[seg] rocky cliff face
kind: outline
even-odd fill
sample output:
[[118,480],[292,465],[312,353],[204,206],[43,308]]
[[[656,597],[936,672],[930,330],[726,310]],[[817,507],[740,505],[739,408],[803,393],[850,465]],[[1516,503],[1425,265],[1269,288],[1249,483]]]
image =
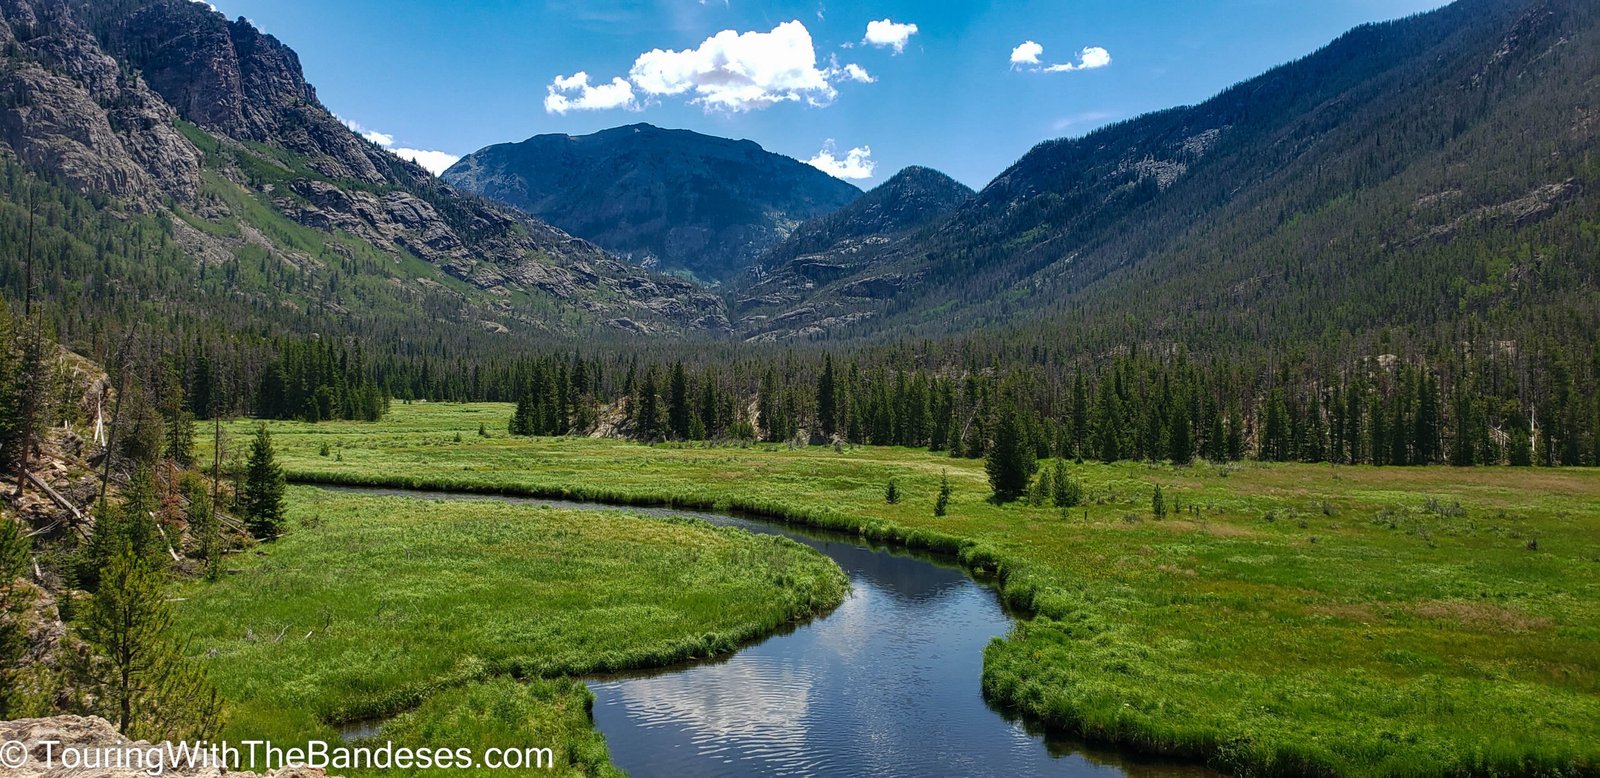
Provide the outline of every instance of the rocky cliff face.
[[14,155],[34,168],[62,178],[80,192],[110,194],[145,209],[154,208],[164,194],[183,202],[191,201],[200,185],[200,152],[174,128],[175,112],[138,74],[131,73],[100,49],[94,37],[82,27],[65,6],[53,0],[0,0],[0,138]]
[[359,138],[320,104],[314,88],[306,81],[296,53],[243,18],[232,21],[202,4],[186,0],[104,3],[99,0],[79,0],[85,16],[91,19],[106,49],[140,71],[151,87],[186,119],[214,133],[234,139],[278,145],[305,159],[312,169],[329,178],[373,183],[403,183],[420,176],[390,155]]
[[[549,331],[609,324],[629,332],[668,333],[729,329],[720,298],[682,281],[649,275],[527,214],[451,188],[420,168],[359,137],[320,103],[293,50],[241,18],[233,21],[192,0],[0,0],[0,140],[16,160],[91,197],[107,196],[138,211],[171,211],[173,236],[201,263],[223,266],[242,251],[261,250],[304,273],[326,264],[266,225],[254,206],[222,190],[235,190],[278,214],[334,237],[351,235],[399,261],[413,255],[483,292],[466,294],[467,321],[492,318],[509,331],[524,326]],[[508,300],[513,292],[526,292],[573,312],[551,322],[549,303],[518,311]]]
[[705,281],[724,282],[743,274],[762,252],[784,238],[802,221],[835,211],[860,197],[860,190],[793,159],[766,151],[756,144],[641,124],[602,131],[588,136],[541,135],[520,143],[491,146],[467,156],[444,174],[445,181],[524,210],[641,265],[669,271],[686,271]]

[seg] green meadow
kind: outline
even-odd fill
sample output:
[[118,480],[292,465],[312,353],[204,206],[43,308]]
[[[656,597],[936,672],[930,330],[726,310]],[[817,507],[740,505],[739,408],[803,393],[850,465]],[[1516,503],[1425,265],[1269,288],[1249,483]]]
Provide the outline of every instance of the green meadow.
[[290,531],[283,539],[226,559],[222,581],[190,583],[181,594],[179,625],[228,703],[225,737],[291,743],[336,738],[342,724],[388,719],[382,733],[404,745],[445,747],[550,746],[563,768],[579,775],[611,772],[604,745],[589,719],[590,693],[574,676],[654,666],[730,652],[740,644],[838,605],[849,581],[833,562],[795,542],[697,522],[474,501],[442,501],[362,495],[298,486],[289,489]]
[[[1073,464],[1069,469],[1086,486],[1086,504],[1073,509],[990,504],[982,462],[896,448],[641,445],[607,439],[506,437],[507,405],[399,404],[379,423],[271,423],[281,461],[293,480],[579,498],[747,511],[956,555],[977,575],[995,577],[1009,602],[1027,615],[1012,635],[989,646],[983,682],[991,697],[1079,736],[1150,752],[1196,757],[1229,771],[1288,774],[1592,774],[1600,770],[1600,470],[1391,468],[1280,464]],[[272,716],[349,716],[412,705],[447,680],[483,674],[436,657],[409,658],[392,649],[382,619],[401,618],[409,635],[465,636],[456,619],[397,591],[396,576],[470,607],[492,597],[562,603],[528,586],[570,586],[573,569],[536,581],[498,581],[484,571],[529,550],[483,536],[491,561],[443,539],[454,509],[413,509],[414,501],[347,497],[297,487],[292,493],[295,514],[321,520],[272,546],[241,575],[204,594],[215,616],[192,621],[225,693]],[[637,552],[636,542],[687,555],[710,530],[614,519],[613,547],[592,547],[581,570],[627,602],[673,602],[652,629],[611,635],[586,614],[548,616],[565,626],[547,631],[501,619],[523,645],[549,646],[557,660],[474,647],[484,665],[539,676],[583,671],[593,656],[648,661],[704,614],[694,603],[733,602],[769,588],[790,593],[780,609],[737,614],[720,628],[739,635],[825,605],[839,585],[792,548],[719,556],[723,569],[752,566],[751,578],[710,574],[687,592],[673,567],[592,575],[607,554]],[[286,659],[258,642],[292,621],[291,638],[319,625],[318,608],[340,608],[338,644]],[[546,527],[519,537],[538,548],[554,526],[609,525],[603,517],[547,511]],[[294,670],[291,696],[269,700],[262,665]],[[955,484],[948,516],[936,518],[931,510],[942,472]],[[808,570],[803,589],[770,571],[782,562]],[[269,587],[291,586],[311,608],[287,608]],[[893,477],[904,495],[898,505],[885,504],[884,487]],[[335,547],[324,539],[331,532],[350,532],[360,543]],[[1167,515],[1154,516],[1151,495],[1160,485]],[[273,722],[282,729],[319,726],[309,718]],[[253,423],[239,422],[229,432],[242,442]],[[238,636],[253,625],[257,644]]]

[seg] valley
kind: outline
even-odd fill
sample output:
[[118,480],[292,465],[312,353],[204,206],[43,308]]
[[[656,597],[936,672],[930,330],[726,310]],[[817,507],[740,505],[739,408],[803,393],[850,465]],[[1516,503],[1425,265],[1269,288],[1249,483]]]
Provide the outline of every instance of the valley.
[[[1593,759],[1585,733],[1595,728],[1593,635],[1600,472],[1584,469],[1541,472],[1536,492],[1517,471],[1275,465],[1073,465],[1087,497],[1081,508],[992,505],[977,463],[903,449],[637,445],[605,440],[480,438],[479,422],[507,418],[509,405],[421,405],[398,407],[381,424],[277,424],[285,469],[295,481],[732,510],[847,533],[865,540],[944,554],[999,582],[1005,602],[1031,616],[985,651],[982,681],[986,694],[1077,736],[1157,753],[1206,758],[1223,770],[1345,773],[1513,771]],[[939,478],[946,472],[955,486],[948,517],[931,515]],[[1537,719],[1546,751],[1516,746],[1519,722]],[[886,506],[882,486],[893,478],[907,497]],[[1217,763],[1222,732],[1257,733],[1229,746]],[[1159,484],[1170,513],[1153,516],[1150,499]]]
[[[1246,21],[1220,2],[1040,14],[1031,6],[794,9],[756,3],[430,3],[419,0],[0,0],[0,735],[0,774],[52,778],[46,738],[128,756],[192,740],[520,753],[556,775],[1590,776],[1600,764],[1600,4],[1574,0],[1257,3]],[[268,778],[509,774],[481,761],[463,767],[267,765]],[[161,774],[215,778],[219,769],[176,767]]]

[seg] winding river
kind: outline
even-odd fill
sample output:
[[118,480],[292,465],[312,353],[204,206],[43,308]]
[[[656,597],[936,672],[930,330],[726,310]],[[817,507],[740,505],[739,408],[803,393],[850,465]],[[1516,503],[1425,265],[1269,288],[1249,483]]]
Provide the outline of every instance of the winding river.
[[983,647],[1009,630],[1013,621],[993,588],[973,580],[959,567],[925,555],[874,546],[851,536],[810,531],[775,522],[711,513],[514,497],[360,489],[364,493],[446,500],[472,499],[585,510],[625,511],[644,515],[689,517],[759,533],[781,535],[810,546],[837,562],[851,578],[852,594],[832,613],[745,647],[730,656],[626,675],[591,678],[588,683],[596,698],[593,714],[615,764],[635,776],[868,775],[964,775],[1026,776],[1211,775],[1201,767],[1098,751],[1042,732],[988,704],[980,690]]

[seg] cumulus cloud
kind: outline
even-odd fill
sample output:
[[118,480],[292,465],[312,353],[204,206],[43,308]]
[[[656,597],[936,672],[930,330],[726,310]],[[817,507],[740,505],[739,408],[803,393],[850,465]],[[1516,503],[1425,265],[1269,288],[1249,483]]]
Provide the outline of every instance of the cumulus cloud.
[[1043,46],[1029,39],[1015,47],[1011,52],[1010,61],[1012,68],[1047,73],[1070,72],[1108,67],[1113,62],[1108,49],[1096,46],[1086,47],[1080,50],[1076,61],[1046,65],[1041,60],[1044,50]]
[[896,23],[887,18],[882,20],[872,21],[868,23],[863,43],[881,47],[892,47],[897,55],[903,51],[910,37],[918,32],[918,25],[910,23]]
[[1010,56],[1010,61],[1013,66],[1026,65],[1038,65],[1043,51],[1043,46],[1029,39],[1015,47]]
[[394,155],[417,164],[436,176],[440,175],[459,160],[461,156],[442,151],[394,147],[395,137],[391,134],[369,129],[357,122],[339,117],[340,122],[365,139],[383,148]]
[[861,83],[873,83],[877,80],[870,73],[860,66],[854,63],[850,63],[843,66],[839,72],[845,77]]
[[820,66],[812,38],[804,23],[796,20],[777,25],[770,32],[725,30],[705,40],[697,48],[680,50],[655,49],[637,56],[626,77],[615,77],[608,83],[592,83],[588,74],[581,71],[571,76],[557,76],[549,86],[544,104],[547,112],[561,114],[574,110],[598,110],[616,108],[639,110],[653,98],[684,97],[708,111],[739,112],[762,109],[783,102],[804,102],[813,106],[825,106],[837,97],[837,81],[872,83],[876,80],[865,68],[853,63],[841,65],[834,56],[825,67]]
[[1100,47],[1087,47],[1079,51],[1077,63],[1064,63],[1047,66],[1044,72],[1068,72],[1102,68],[1110,65],[1112,61],[1111,56],[1107,49]]
[[460,156],[437,150],[421,150],[405,148],[390,148],[389,151],[399,157],[417,164],[436,176],[440,175],[460,160]]
[[841,159],[837,156],[836,145],[834,139],[829,139],[818,153],[806,163],[834,177],[846,180],[860,180],[872,178],[877,164],[871,158],[872,150],[867,146],[856,147],[848,150]]
[[632,84],[620,77],[614,78],[610,83],[594,85],[590,83],[587,72],[580,71],[570,76],[557,76],[548,87],[544,105],[547,112],[561,114],[574,110],[604,110],[618,108],[631,109],[637,107]]
[[838,95],[830,80],[833,74],[818,67],[812,38],[804,24],[797,20],[780,24],[768,33],[723,30],[693,49],[679,51],[656,49],[638,56],[628,76],[634,87],[651,96],[693,95],[691,101],[709,110],[745,111],[764,108],[781,102],[804,101],[813,105],[826,105]]

